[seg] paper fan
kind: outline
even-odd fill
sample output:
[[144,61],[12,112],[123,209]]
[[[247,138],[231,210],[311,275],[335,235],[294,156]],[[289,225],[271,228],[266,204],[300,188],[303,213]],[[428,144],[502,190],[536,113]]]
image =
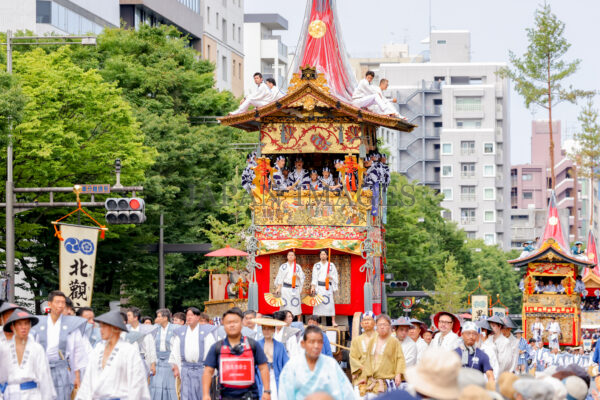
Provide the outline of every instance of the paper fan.
[[281,307],[284,303],[283,299],[281,297],[277,297],[271,293],[265,293],[264,296],[265,301],[271,306],[274,307]]
[[316,296],[306,296],[302,301],[302,303],[310,307],[313,307],[320,304],[324,301],[324,297],[319,294],[314,295]]

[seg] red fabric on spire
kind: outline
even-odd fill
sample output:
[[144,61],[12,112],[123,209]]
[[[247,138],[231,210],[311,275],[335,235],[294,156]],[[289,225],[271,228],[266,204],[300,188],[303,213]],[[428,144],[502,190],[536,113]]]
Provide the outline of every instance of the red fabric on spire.
[[566,248],[565,242],[556,204],[556,200],[554,191],[552,191],[549,203],[548,214],[546,225],[543,236],[540,242],[539,241],[540,245],[546,241],[547,239],[552,238],[564,249]]
[[[596,264],[592,271],[598,276],[600,276],[600,268],[598,264],[598,258],[595,237],[591,229],[588,235],[588,240],[586,250],[587,260]],[[584,276],[588,274],[590,269],[586,267],[586,272]]]
[[[355,85],[355,81],[347,65],[346,55],[340,33],[337,27],[334,11],[335,5],[335,0],[309,0],[311,7],[309,16],[305,21],[299,48],[301,53],[297,55],[299,62],[297,67],[310,66],[316,67],[318,72],[325,74],[331,93],[339,98],[350,102]],[[313,37],[309,32],[311,25],[314,21],[321,21],[325,27],[325,31],[322,37]]]

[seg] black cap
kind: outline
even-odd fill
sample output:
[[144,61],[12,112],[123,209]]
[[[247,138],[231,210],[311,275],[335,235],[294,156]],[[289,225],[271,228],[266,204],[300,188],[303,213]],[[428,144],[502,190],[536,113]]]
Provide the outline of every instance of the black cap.
[[103,323],[118,328],[123,331],[127,332],[128,330],[124,322],[121,314],[119,310],[115,310],[103,314],[95,318],[94,321]]
[[502,326],[505,326],[505,323],[502,318],[497,315],[495,315],[493,316],[486,321],[489,323],[496,323]]
[[24,310],[19,308],[18,311],[15,311],[6,322],[2,329],[6,332],[11,332],[10,329],[13,323],[19,320],[23,320],[27,319],[31,321],[31,326],[36,325],[39,321],[38,317],[35,316]]

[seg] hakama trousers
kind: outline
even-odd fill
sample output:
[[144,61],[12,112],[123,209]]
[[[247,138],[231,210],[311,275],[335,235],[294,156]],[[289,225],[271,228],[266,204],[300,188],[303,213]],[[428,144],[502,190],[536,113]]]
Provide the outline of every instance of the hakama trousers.
[[157,354],[156,375],[151,378],[149,389],[151,398],[153,400],[177,400],[176,385],[175,380],[171,366],[168,361],[170,353],[166,351],[162,352],[158,351]]

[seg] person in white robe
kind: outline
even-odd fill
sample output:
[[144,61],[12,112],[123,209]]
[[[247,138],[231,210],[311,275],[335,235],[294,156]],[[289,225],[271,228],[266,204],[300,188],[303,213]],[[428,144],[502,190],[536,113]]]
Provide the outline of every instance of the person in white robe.
[[149,376],[154,376],[156,373],[156,362],[157,358],[156,353],[156,345],[154,339],[154,331],[158,328],[153,325],[146,325],[140,324],[141,312],[139,308],[135,307],[132,307],[127,310],[127,327],[130,332],[138,332],[144,335],[142,339],[137,342],[139,347],[141,357],[145,364]]
[[4,393],[4,399],[33,400],[52,400],[56,398],[56,393],[52,379],[49,364],[43,347],[32,339],[29,334],[31,327],[39,322],[38,318],[21,309],[16,309],[3,327],[3,332],[12,332],[14,336],[11,340],[0,345],[0,384],[7,384]]
[[407,318],[400,317],[392,322],[392,328],[395,332],[396,338],[400,341],[405,360],[405,366],[408,367],[415,365],[417,362],[418,352],[416,344],[408,335],[409,331],[413,326]]
[[305,275],[302,269],[302,266],[296,263],[296,256],[294,251],[289,251],[287,255],[287,262],[280,266],[274,283],[276,287],[276,293],[280,294],[284,303],[280,308],[280,310],[288,310],[294,315],[299,316],[302,314],[300,298],[305,279]]
[[94,320],[100,324],[101,335],[103,341],[97,344],[90,356],[85,375],[80,388],[77,393],[76,400],[102,400],[107,399],[150,400],[147,378],[144,365],[137,346],[127,342],[120,338],[120,332],[126,332],[127,328],[121,316],[119,311],[113,311],[100,315]]
[[422,334],[427,330],[427,325],[421,321],[413,318],[409,322],[413,325],[409,330],[408,334],[409,338],[413,340],[416,345],[417,351],[417,362],[419,361],[426,350],[427,350],[428,346],[427,342],[422,338]]
[[514,352],[509,340],[503,335],[502,330],[504,323],[501,318],[495,315],[490,318],[487,321],[492,330],[493,334],[489,336],[486,342],[489,341],[488,347],[494,346],[499,367],[498,376],[504,372],[510,372],[513,365]]
[[39,323],[31,329],[37,342],[45,348],[58,400],[71,400],[72,391],[80,386],[82,373],[88,362],[88,355],[89,345],[83,334],[87,321],[83,318],[64,314],[67,302],[65,293],[58,291],[52,291],[47,298],[50,311],[49,316],[39,316]]
[[4,302],[0,308],[0,343],[5,343],[11,340],[13,335],[11,331],[7,331],[5,332],[2,328],[6,322],[10,317],[15,310],[21,308],[21,307],[16,304],[8,302]]
[[322,392],[326,393],[335,400],[349,400],[358,399],[349,380],[335,359],[321,354],[323,343],[323,332],[316,326],[308,326],[304,332],[302,344],[305,353],[296,356],[289,360],[282,370],[279,381],[278,396],[279,400],[300,400],[313,393]]
[[479,347],[485,352],[489,359],[490,365],[492,368],[495,380],[497,381],[499,374],[499,367],[497,355],[497,349],[493,341],[488,340],[491,334],[493,336],[493,332],[489,324],[486,319],[481,319],[476,323],[481,330]]
[[157,358],[156,373],[151,379],[149,389],[152,400],[177,400],[176,383],[169,360],[174,339],[176,325],[170,323],[171,315],[170,310],[163,308],[156,311],[156,321],[159,327],[154,334]]
[[389,81],[384,78],[380,80],[379,86],[374,86],[373,90],[378,94],[385,104],[385,108],[381,109],[380,107],[375,105],[371,106],[370,110],[380,114],[387,115],[392,115],[398,118],[401,118],[401,116],[396,108],[393,103],[397,102],[396,98],[389,99],[384,96],[384,91],[389,87]]
[[381,110],[387,109],[387,105],[382,96],[376,91],[375,87],[371,85],[371,83],[375,75],[373,71],[367,71],[364,79],[360,80],[352,96],[352,105],[355,107],[368,109],[373,106],[377,106]]
[[273,78],[266,78],[265,82],[271,93],[271,102],[278,100],[283,97],[284,97],[285,94],[277,87],[276,82]]
[[559,341],[561,333],[561,329],[559,323],[554,316],[551,321],[547,325],[546,329],[548,333],[549,348],[559,348]]
[[433,317],[434,324],[439,331],[432,340],[429,346],[432,349],[444,349],[452,351],[459,346],[459,338],[457,333],[460,329],[460,322],[454,314],[443,311],[440,311]]
[[[283,326],[276,326],[275,331],[273,338],[284,345],[286,349],[289,358],[291,358],[298,354],[301,354],[302,348],[300,345],[300,339],[299,337],[301,333],[299,329],[287,325]],[[285,322],[286,318],[287,311],[276,311],[273,315],[274,319]]]
[[234,111],[229,114],[237,114],[245,112],[252,105],[257,108],[265,105],[271,102],[272,97],[272,93],[263,81],[263,78],[261,73],[258,72],[254,74],[254,81],[257,86],[257,90],[253,93],[244,98],[241,102],[239,107]]
[[[334,292],[337,292],[339,287],[339,276],[335,264],[329,261],[329,254],[327,250],[324,249],[319,252],[320,261],[313,266],[311,285],[311,293],[320,295],[324,298],[323,302],[317,305],[313,309],[313,315],[320,316],[326,316],[335,317],[335,311]],[[333,317],[333,326],[337,326]]]
[[542,335],[544,328],[544,326],[539,319],[540,318],[536,318],[534,323],[531,328],[532,332],[532,337],[538,342],[542,341]]

